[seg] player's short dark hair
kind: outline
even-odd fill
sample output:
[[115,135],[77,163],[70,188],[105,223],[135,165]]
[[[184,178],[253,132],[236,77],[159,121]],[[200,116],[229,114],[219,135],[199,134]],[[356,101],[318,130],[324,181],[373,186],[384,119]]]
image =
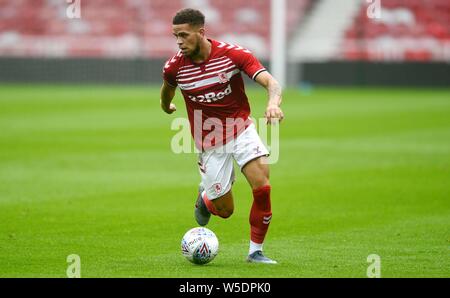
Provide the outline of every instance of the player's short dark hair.
[[185,24],[189,24],[195,26],[199,26],[197,25],[203,26],[205,23],[205,16],[198,10],[187,8],[188,9],[183,9],[177,12],[175,16],[173,18],[172,24],[174,25]]

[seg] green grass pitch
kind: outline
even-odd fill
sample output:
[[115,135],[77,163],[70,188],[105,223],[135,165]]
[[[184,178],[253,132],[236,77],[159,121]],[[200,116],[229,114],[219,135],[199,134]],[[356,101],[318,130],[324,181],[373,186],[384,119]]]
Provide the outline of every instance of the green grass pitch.
[[[450,90],[366,89],[315,89],[309,95],[293,89],[285,91],[283,106],[286,118],[281,127],[280,161],[271,167],[273,219],[265,244],[266,254],[280,262],[275,267],[245,263],[248,249],[249,231],[248,217],[252,199],[245,177],[238,173],[234,189],[236,212],[227,220],[213,218],[208,226],[220,239],[220,253],[213,262],[204,266],[192,265],[181,256],[180,241],[183,234],[195,225],[193,210],[199,178],[195,154],[174,154],[170,149],[170,139],[176,133],[169,128],[174,116],[187,116],[179,92],[175,100],[179,110],[170,117],[159,109],[159,88],[135,86],[38,86],[7,85],[0,88],[0,277],[66,277],[67,256],[75,253],[81,257],[81,277],[366,277],[368,255],[377,254],[381,257],[381,277],[450,277]],[[265,90],[249,88],[253,117],[262,117],[266,100]]]

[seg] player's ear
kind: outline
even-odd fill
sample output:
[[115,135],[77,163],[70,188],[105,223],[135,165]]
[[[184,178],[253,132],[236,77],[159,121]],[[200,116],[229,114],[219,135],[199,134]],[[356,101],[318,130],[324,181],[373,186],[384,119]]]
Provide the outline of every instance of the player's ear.
[[200,27],[198,32],[203,38],[205,35],[205,28],[204,27]]

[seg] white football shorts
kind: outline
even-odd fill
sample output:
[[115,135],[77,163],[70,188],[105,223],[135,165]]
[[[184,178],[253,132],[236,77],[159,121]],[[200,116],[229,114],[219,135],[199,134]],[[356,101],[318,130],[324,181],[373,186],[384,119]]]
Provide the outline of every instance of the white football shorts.
[[235,180],[234,168],[233,163],[233,158],[241,169],[250,161],[262,156],[268,156],[269,153],[259,136],[253,123],[252,123],[236,138],[220,147],[204,151],[200,153],[198,162],[200,174],[202,179],[201,184],[205,190],[208,199],[213,200],[222,196],[230,190]]

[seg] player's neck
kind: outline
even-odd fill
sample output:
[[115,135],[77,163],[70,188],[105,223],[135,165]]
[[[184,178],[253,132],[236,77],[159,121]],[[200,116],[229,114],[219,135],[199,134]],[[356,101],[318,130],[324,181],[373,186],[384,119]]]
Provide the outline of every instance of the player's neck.
[[204,38],[200,45],[200,50],[198,54],[194,56],[191,57],[191,59],[194,63],[199,64],[205,62],[209,57],[211,53],[212,47],[212,43],[206,38]]

